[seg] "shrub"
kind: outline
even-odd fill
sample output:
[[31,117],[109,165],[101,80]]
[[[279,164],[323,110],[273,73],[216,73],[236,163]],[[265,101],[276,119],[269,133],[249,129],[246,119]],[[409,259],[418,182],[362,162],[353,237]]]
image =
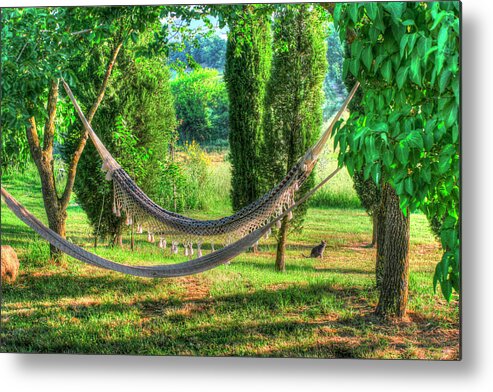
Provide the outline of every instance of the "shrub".
[[226,88],[222,78],[216,70],[210,69],[201,69],[188,73],[183,73],[170,82],[175,101],[175,107],[178,123],[178,132],[182,143],[189,143],[194,140],[204,144],[213,144],[220,140],[227,140],[229,131],[228,120],[228,98]]

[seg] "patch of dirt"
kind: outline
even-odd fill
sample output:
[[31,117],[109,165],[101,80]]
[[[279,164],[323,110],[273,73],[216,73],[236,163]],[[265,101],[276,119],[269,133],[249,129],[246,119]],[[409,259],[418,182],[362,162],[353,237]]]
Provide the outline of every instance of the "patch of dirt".
[[93,297],[81,297],[79,298],[65,298],[60,300],[57,305],[61,307],[65,307],[73,310],[77,310],[81,308],[91,307],[92,306],[99,305],[103,302],[101,300]]
[[342,248],[360,252],[363,251],[365,251],[372,252],[376,250],[376,247],[370,247],[368,242],[357,242],[359,243],[354,243],[342,246]]
[[266,289],[269,290],[275,291],[285,289],[290,287],[291,285],[292,287],[292,283],[284,282],[282,283],[277,283],[271,284],[266,286]]
[[440,244],[436,243],[431,243],[433,244],[421,244],[412,247],[412,253],[416,255],[420,255],[431,254],[435,253],[441,249],[441,248]]
[[186,301],[194,301],[203,299],[210,296],[210,288],[208,282],[203,279],[199,278],[195,276],[188,276],[180,279],[178,281],[181,287],[185,288],[185,291],[183,299]]

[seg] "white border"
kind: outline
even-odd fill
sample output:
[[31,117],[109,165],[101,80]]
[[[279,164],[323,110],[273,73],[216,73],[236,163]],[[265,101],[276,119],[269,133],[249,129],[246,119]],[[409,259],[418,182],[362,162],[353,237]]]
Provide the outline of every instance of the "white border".
[[[493,1],[463,0],[463,281],[463,360],[459,362],[332,360],[210,358],[38,355],[0,354],[0,384],[5,391],[61,390],[80,391],[152,391],[156,390],[237,391],[257,390],[311,392],[326,390],[333,391],[413,391],[490,391],[493,384],[492,359],[493,353],[491,292],[493,284],[491,237],[492,214],[493,120],[492,79]],[[161,4],[160,1],[20,1],[2,0],[1,6]],[[188,1],[174,1],[172,3],[196,3]]]

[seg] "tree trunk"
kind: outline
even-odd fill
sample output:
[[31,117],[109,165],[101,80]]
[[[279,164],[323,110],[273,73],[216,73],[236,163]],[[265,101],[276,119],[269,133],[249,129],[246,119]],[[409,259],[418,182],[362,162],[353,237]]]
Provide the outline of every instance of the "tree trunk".
[[[53,214],[47,213],[49,225],[50,228],[64,238],[65,238],[66,234],[66,220],[67,214],[65,210],[60,210],[59,208],[58,212]],[[60,263],[63,259],[63,253],[57,248],[50,244],[50,255],[52,260],[56,263]]]
[[[44,207],[47,216],[49,228],[65,238],[65,225],[66,211],[62,206],[58,197],[55,184],[53,154],[53,145],[58,94],[58,80],[52,80],[50,87],[48,97],[47,110],[48,116],[45,122],[44,131],[43,145],[41,146],[38,136],[35,118],[31,117],[28,122],[26,133],[31,155],[36,165],[40,177]],[[50,256],[53,261],[58,262],[62,260],[62,252],[50,244]]]
[[112,246],[115,247],[118,245],[121,248],[123,248],[123,237],[121,233],[117,233],[119,234],[115,234],[112,241]]
[[377,314],[384,317],[392,317],[401,318],[405,315],[408,297],[409,259],[410,218],[408,210],[405,217],[399,206],[399,198],[392,186],[386,185],[384,189],[384,195],[386,211],[385,227],[384,262],[382,283],[380,289],[380,295],[379,302],[376,309]]
[[372,219],[373,222],[372,227],[372,238],[371,247],[377,246],[376,245],[377,241],[378,223],[378,215],[376,211],[373,212]]
[[276,271],[285,272],[285,257],[286,245],[288,226],[288,220],[286,216],[282,219],[281,228],[279,229],[278,240],[275,267]]
[[384,256],[385,244],[386,215],[385,194],[383,189],[379,207],[374,213],[374,215],[377,216],[378,225],[377,223],[376,244],[376,266],[375,270],[376,282],[376,287],[380,288],[382,283],[384,270],[384,264],[385,260]]
[[[41,182],[44,205],[48,220],[49,228],[64,238],[66,234],[66,221],[67,215],[66,210],[69,203],[75,179],[78,162],[86,143],[88,135],[87,130],[82,134],[69,166],[65,188],[60,198],[57,193],[55,180],[53,150],[54,144],[55,128],[59,83],[58,79],[53,79],[49,89],[47,107],[47,117],[45,121],[42,147],[38,137],[35,118],[31,117],[28,121],[27,131],[26,132],[31,155],[37,167]],[[89,112],[88,121],[91,122],[104,96],[114,64],[122,46],[120,42],[114,50],[97,96]],[[62,252],[50,244],[50,253],[52,260],[59,262],[62,258]],[[97,238],[94,243],[97,244]]]

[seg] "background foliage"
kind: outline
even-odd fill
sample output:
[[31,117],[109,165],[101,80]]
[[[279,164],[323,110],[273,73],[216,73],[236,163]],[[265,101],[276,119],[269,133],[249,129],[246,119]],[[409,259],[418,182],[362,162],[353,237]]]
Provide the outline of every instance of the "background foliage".
[[[122,166],[147,194],[152,198],[158,199],[162,197],[160,183],[163,176],[170,175],[164,169],[168,161],[168,145],[176,138],[175,126],[176,122],[169,80],[169,71],[163,60],[142,58],[135,59],[130,51],[122,52],[110,89],[93,122],[93,127],[103,142]],[[79,164],[79,168],[74,187],[79,205],[84,209],[94,229],[102,236],[109,235],[113,236],[121,234],[125,217],[118,218],[112,213],[113,193],[111,182],[104,180],[104,174],[100,169],[102,162],[92,144],[87,146]]]
[[205,68],[213,68],[223,73],[224,69],[226,52],[226,40],[216,35],[211,35],[209,36],[200,36],[193,40],[185,40],[180,48],[176,48],[170,51],[169,58],[170,65],[177,66],[183,68],[189,68],[196,69],[200,67]]
[[182,73],[170,82],[174,97],[176,113],[178,124],[178,130],[181,143],[190,142],[194,140],[202,144],[211,145],[225,145],[229,134],[228,113],[228,97],[226,87],[218,71],[211,69],[198,69],[189,73]]

